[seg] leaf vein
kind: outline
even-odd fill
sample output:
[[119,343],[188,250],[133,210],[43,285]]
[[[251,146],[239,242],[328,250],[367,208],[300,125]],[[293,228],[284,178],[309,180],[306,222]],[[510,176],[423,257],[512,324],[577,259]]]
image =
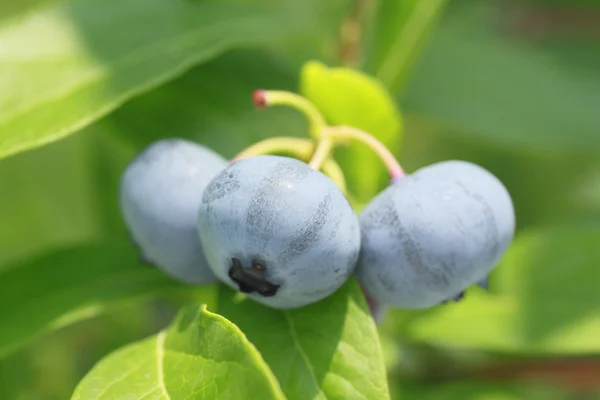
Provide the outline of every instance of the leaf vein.
[[157,340],[156,353],[157,351],[157,375],[159,386],[166,399],[171,400],[166,387],[164,380],[164,372],[163,368],[164,358],[164,343],[166,335],[165,330],[158,335]]
[[323,391],[319,383],[312,365],[308,356],[304,350],[301,344],[298,336],[292,319],[289,315],[289,311],[283,311],[286,321],[290,328],[290,332],[294,345],[294,346],[300,355],[303,361],[306,365],[308,371],[316,387],[319,391],[319,397],[317,398],[327,399],[327,397]]
[[[429,23],[422,22],[432,19],[438,9],[445,0],[436,0],[432,1],[422,0],[417,3],[402,32],[396,39],[388,51],[388,55],[383,62],[377,73],[377,77],[388,86],[391,86],[394,80],[394,75],[398,73],[403,67],[410,55],[414,43],[418,43],[418,38],[422,36]],[[396,57],[392,56],[397,53]]]

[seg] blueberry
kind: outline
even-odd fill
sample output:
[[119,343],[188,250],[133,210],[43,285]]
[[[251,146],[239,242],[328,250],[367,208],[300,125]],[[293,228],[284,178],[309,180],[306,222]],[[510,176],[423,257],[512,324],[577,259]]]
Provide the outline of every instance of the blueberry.
[[458,301],[468,286],[483,282],[505,252],[513,238],[515,227],[515,219],[512,201],[505,187],[495,176],[477,165],[461,161],[445,161],[423,168],[393,184],[373,199],[365,208],[360,216],[362,243],[361,254],[356,269],[357,278],[367,292],[376,300],[395,307],[410,309],[422,309],[450,300]]
[[257,301],[274,308],[295,308],[323,299],[339,288],[353,272],[360,249],[360,229],[357,217],[344,196],[331,180],[305,163],[291,158],[275,156],[257,156],[235,162],[217,176],[204,191],[198,219],[199,233],[209,264],[219,279]]
[[142,151],[129,165],[122,176],[120,188],[120,201],[122,213],[130,234],[142,253],[141,258],[159,268],[174,278],[190,284],[206,284],[218,281],[207,264],[197,235],[197,216],[203,190],[214,176],[227,167],[228,162],[218,154],[200,145],[181,139],[165,139],[152,144]]

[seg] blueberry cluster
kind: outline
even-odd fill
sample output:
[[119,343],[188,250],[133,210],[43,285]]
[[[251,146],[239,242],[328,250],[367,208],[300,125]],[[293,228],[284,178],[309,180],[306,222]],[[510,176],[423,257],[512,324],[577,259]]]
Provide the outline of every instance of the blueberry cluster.
[[[230,162],[206,147],[181,139],[165,139],[150,145],[130,163],[122,177],[120,192],[121,207],[126,225],[143,258],[177,279],[192,284],[208,284],[220,281],[267,306],[283,309],[301,307],[332,295],[353,273],[370,299],[388,306],[409,309],[421,309],[460,298],[465,289],[475,283],[485,287],[487,276],[506,251],[514,235],[515,221],[513,206],[509,193],[498,179],[480,166],[462,161],[439,162],[407,175],[399,168],[391,168],[392,183],[369,203],[357,217],[339,185],[320,171],[316,154],[310,164],[295,158],[261,154],[235,159]],[[335,136],[332,130],[326,141],[326,149],[330,149]],[[317,149],[314,153],[327,154]]]

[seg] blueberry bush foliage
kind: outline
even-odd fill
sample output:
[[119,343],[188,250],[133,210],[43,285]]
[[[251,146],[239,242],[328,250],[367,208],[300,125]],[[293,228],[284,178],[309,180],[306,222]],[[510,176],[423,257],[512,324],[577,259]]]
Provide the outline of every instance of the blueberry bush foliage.
[[[600,88],[597,31],[589,21],[600,15],[593,2],[436,0],[24,0],[0,2],[0,399],[290,399],[539,399],[594,398],[600,369],[600,289]],[[420,311],[391,310],[376,324],[360,288],[353,278],[328,298],[307,306],[284,311],[265,307],[220,284],[205,286],[184,285],[142,262],[128,235],[118,205],[118,183],[125,166],[142,148],[159,139],[179,136],[203,144],[230,159],[255,142],[275,136],[305,137],[309,126],[299,112],[283,107],[256,110],[251,95],[257,88],[298,92],[315,104],[329,124],[354,126],[372,134],[392,150],[408,172],[444,159],[464,159],[483,165],[503,180],[514,199],[518,232],[508,252],[491,276],[489,291],[471,287],[463,300]],[[345,174],[349,199],[357,212],[388,183],[385,168],[367,147],[351,144],[334,152]]]

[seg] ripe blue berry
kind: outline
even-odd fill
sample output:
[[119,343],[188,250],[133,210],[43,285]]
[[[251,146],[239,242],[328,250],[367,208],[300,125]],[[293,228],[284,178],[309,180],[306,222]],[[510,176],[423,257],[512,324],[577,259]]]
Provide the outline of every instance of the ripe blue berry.
[[257,301],[275,308],[294,308],[315,302],[328,296],[341,286],[353,272],[360,248],[360,231],[358,219],[344,196],[331,180],[321,173],[310,168],[306,163],[291,158],[275,156],[257,156],[235,162],[217,176],[205,190],[198,218],[199,234],[210,266],[219,279]]
[[142,252],[142,258],[158,267],[171,276],[187,283],[196,284],[206,284],[218,281],[207,264],[197,235],[197,216],[203,190],[214,176],[227,166],[227,161],[216,153],[200,145],[181,139],[165,139],[152,144],[140,153],[129,165],[122,176],[120,188],[120,201],[122,213],[130,234]]
[[469,286],[484,280],[505,252],[514,235],[515,219],[512,201],[509,194],[501,182],[489,172],[478,166],[464,161],[445,161],[423,168],[393,184],[377,196],[363,211],[360,216],[362,239],[361,255],[356,270],[356,276],[368,294],[378,301],[398,308],[415,309],[427,308],[450,299],[458,299],[462,296],[461,292]]

